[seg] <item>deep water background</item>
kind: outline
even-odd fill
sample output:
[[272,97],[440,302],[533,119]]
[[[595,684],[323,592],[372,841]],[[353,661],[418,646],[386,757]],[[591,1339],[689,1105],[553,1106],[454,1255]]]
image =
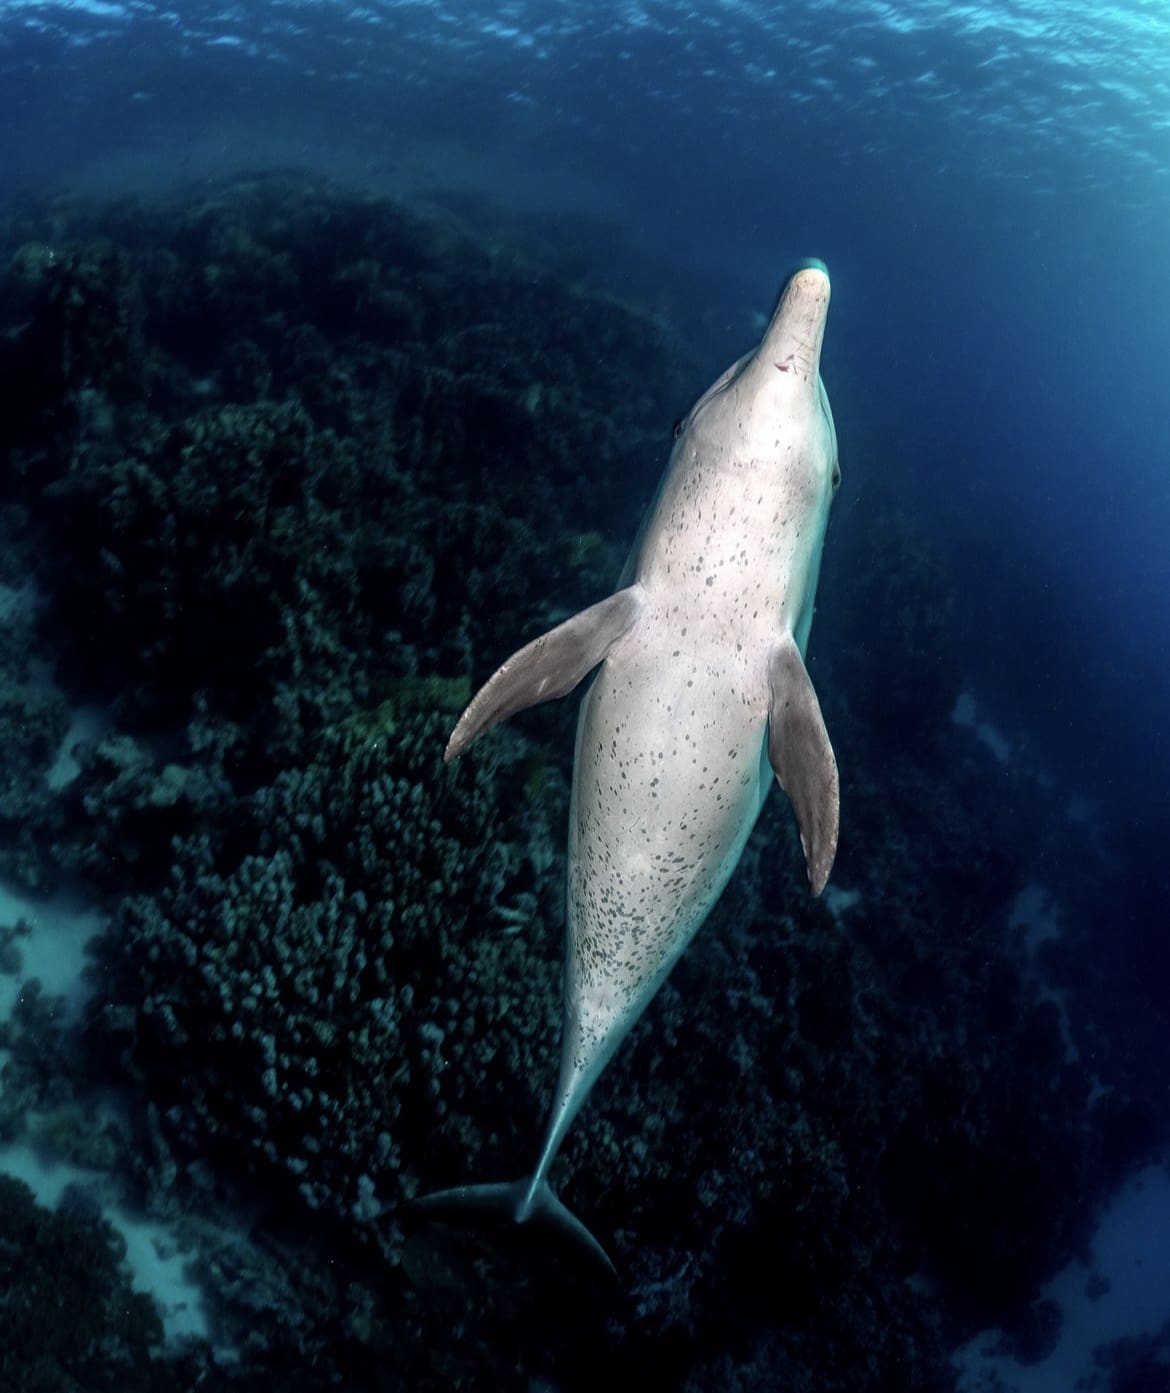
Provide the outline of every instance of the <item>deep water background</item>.
[[243,11],[185,4],[177,18],[109,7],[16,6],[4,22],[1,189],[146,187],[232,169],[306,165],[369,186],[470,188],[499,205],[559,214],[584,263],[613,285],[668,300],[706,368],[738,353],[796,257],[820,254],[835,274],[834,330],[825,366],[845,429],[846,479],[879,473],[954,550],[971,679],[1014,707],[1029,740],[1097,795],[1156,818],[1147,771],[1169,761],[1152,717],[1168,695],[1162,545],[1169,510],[1163,404],[1170,395],[1170,276],[1166,250],[1170,139],[1165,123],[1170,65],[1164,22],[1150,6],[1074,4],[1058,22],[1029,7],[954,12],[925,2],[892,14],[847,4],[790,8],[780,21],[764,7],[717,5],[688,19],[668,6],[381,6],[368,12],[281,4]]
[[[977,1110],[969,1154],[948,1122],[979,1069],[959,1056],[928,1080],[890,1018],[885,1030],[833,1025],[834,970],[856,983],[861,959],[836,960],[827,924],[790,908],[752,860],[740,909],[792,929],[779,963],[733,938],[736,969],[822,1003],[803,1041],[921,1089],[883,1166],[959,1175],[914,1207],[892,1181],[895,1236],[869,1214],[847,1249],[880,1252],[880,1287],[928,1268],[940,1305],[889,1320],[906,1346],[864,1374],[824,1366],[795,1338],[779,1354],[758,1329],[816,1327],[790,1290],[775,1323],[752,1307],[728,1350],[679,1306],[730,1312],[743,1294],[708,1274],[747,1271],[757,1252],[743,1234],[685,1263],[665,1239],[686,1197],[605,1201],[585,1143],[567,1158],[585,1199],[642,1259],[639,1364],[663,1358],[648,1328],[667,1330],[675,1378],[798,1387],[912,1387],[905,1348],[938,1354],[988,1324],[1018,1318],[1073,1250],[1128,1165],[1158,1157],[1170,1104],[1162,1074],[1168,1039],[1170,599],[1165,544],[1170,515],[1170,30],[1158,4],[951,7],[939,4],[670,5],[338,5],[0,6],[0,200],[7,216],[4,256],[34,234],[48,246],[52,199],[67,196],[69,236],[166,245],[195,264],[200,205],[233,202],[240,174],[259,179],[294,231],[289,245],[350,276],[367,213],[345,215],[335,236],[321,207],[365,192],[459,219],[451,284],[472,298],[538,286],[510,322],[564,303],[541,285],[580,286],[614,298],[620,341],[591,350],[567,329],[514,350],[495,338],[456,349],[459,325],[433,280],[406,318],[365,319],[326,282],[292,310],[270,285],[246,303],[311,321],[377,406],[380,352],[444,321],[435,371],[524,377],[524,363],[559,352],[579,393],[539,484],[493,469],[457,476],[461,502],[491,499],[516,523],[471,542],[469,525],[428,558],[377,555],[350,598],[361,609],[377,576],[430,566],[432,596],[398,622],[390,600],[346,658],[346,689],[321,695],[312,717],[331,729],[355,689],[370,710],[407,674],[480,679],[546,614],[518,582],[502,599],[477,571],[474,620],[440,578],[459,547],[497,552],[557,506],[619,553],[640,499],[652,493],[673,418],[756,334],[791,264],[812,253],[829,263],[834,296],[823,366],[841,441],[843,485],[835,507],[810,654],[846,772],[839,885],[860,890],[874,929],[849,942],[888,970],[889,1003],[930,1020],[971,1010],[1030,1081],[1065,1066],[1031,1009],[1062,991],[1084,1072],[1046,1111]],[[311,353],[285,363],[256,329],[263,353],[310,417],[259,414],[251,459],[297,459],[297,442],[336,427],[346,487],[367,489],[359,445],[386,446],[356,387],[302,387],[321,368]],[[215,356],[239,306],[228,293],[206,344],[183,341],[196,310],[169,304],[157,259],[144,295],[177,368],[152,410],[195,410],[200,372],[247,405],[264,369]],[[951,1269],[1014,1175],[996,1168],[969,1224],[952,1207],[988,1152],[1005,1156],[1020,1134],[1036,1147],[1017,1180],[1030,1205],[1048,1182],[1063,1200],[1016,1252],[987,1243],[966,1280]],[[280,729],[252,741],[227,840],[271,858],[280,846],[248,840],[261,824],[297,826],[303,792],[277,782],[312,719],[282,712]],[[159,681],[171,717],[199,678],[189,663],[136,655],[134,633],[115,628],[108,674],[74,655],[70,701],[108,697],[110,676]],[[472,1095],[438,1148],[451,1180],[518,1107],[540,1112],[544,1087],[503,1068],[487,1108]],[[87,507],[100,507],[118,449],[170,458],[142,423],[120,427],[49,510],[62,538],[84,555]],[[532,726],[539,754],[517,752],[451,836],[474,845],[489,800],[542,789],[556,716]],[[1036,966],[1012,939],[1006,905],[1032,879],[1055,898],[1066,931]],[[598,596],[607,555],[557,572],[559,535],[529,564],[551,587],[549,615]],[[1095,1070],[1120,1102],[1062,1172],[1059,1140]],[[744,1229],[799,1244],[778,1216],[801,1190],[796,1167]],[[962,690],[1005,744],[999,760],[946,719]],[[417,1289],[458,1305],[460,1277],[414,1254]],[[410,507],[442,497],[443,475],[416,442]],[[721,1118],[681,1098],[661,1149]],[[200,1153],[213,1108],[200,1102],[166,1140]],[[115,910],[131,942],[149,942],[166,917],[141,907]],[[227,775],[203,749],[198,807],[218,809]],[[604,1102],[625,1094],[636,1132],[639,1038]],[[551,921],[553,868],[543,864],[505,896],[534,895]],[[72,269],[100,302],[124,282],[83,256]],[[443,235],[401,234],[403,253],[443,267]],[[25,401],[34,357],[16,336],[4,359]],[[684,1225],[710,1228],[728,1199],[716,1186]],[[667,990],[670,1039],[700,970]],[[249,284],[244,244],[224,234],[215,253]],[[585,423],[591,412],[628,425],[627,450]],[[91,799],[117,775],[108,753],[87,765]],[[403,648],[378,667],[376,624],[397,627]],[[282,682],[283,650],[256,678],[255,698]],[[312,573],[327,613],[349,582]],[[520,1367],[567,1380],[554,1348]],[[217,715],[248,726],[247,683]],[[469,901],[494,873],[458,861]],[[194,870],[169,910],[196,919]],[[810,1189],[824,1201],[825,1152],[812,1146]],[[180,1074],[157,1081],[156,1106],[185,1096]],[[425,422],[434,402],[421,387],[401,410]],[[502,246],[517,248],[515,279],[495,278]],[[772,810],[775,857],[792,851],[779,810]],[[44,506],[18,463],[20,507]],[[452,700],[397,694],[411,714]],[[521,1318],[493,1307],[488,1340]],[[415,751],[394,777],[429,779]],[[133,831],[144,865],[167,851]],[[556,940],[545,936],[542,971],[554,980]],[[547,801],[553,821],[564,793],[554,769]],[[507,845],[540,839],[508,821]],[[61,862],[102,879],[75,849]],[[609,472],[594,489],[590,443]],[[150,698],[138,725],[163,720]],[[478,991],[474,969],[450,990]],[[500,969],[514,988],[524,959]],[[1148,1361],[1165,1369],[1165,1336]]]

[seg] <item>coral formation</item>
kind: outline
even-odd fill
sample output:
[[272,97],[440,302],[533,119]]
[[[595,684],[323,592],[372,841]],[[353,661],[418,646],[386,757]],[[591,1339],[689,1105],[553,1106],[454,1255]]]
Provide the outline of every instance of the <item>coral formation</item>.
[[539,982],[539,998],[554,999],[552,957],[508,929],[540,932],[538,905],[551,897],[542,864],[543,818],[531,822],[532,848],[507,840],[526,826],[520,817],[505,825],[496,814],[503,774],[487,762],[444,768],[440,758],[446,720],[422,714],[403,720],[390,738],[358,739],[351,724],[318,736],[310,763],[285,772],[232,809],[230,835],[222,839],[203,832],[176,839],[169,881],[154,894],[122,900],[106,954],[98,1028],[148,1086],[171,1144],[186,1156],[202,1156],[300,1194],[306,1204],[360,1226],[373,1224],[387,1204],[394,1210],[428,1167],[474,1159],[479,1126],[512,1095],[514,1067],[538,1081],[550,1070],[556,1015],[549,1009],[530,1023],[540,1031],[519,1057],[499,1056],[497,1022]]
[[[154,1210],[191,1222],[202,1206],[247,1200],[262,1236],[256,1243],[203,1240],[220,1322],[240,1354],[232,1372],[203,1365],[204,1387],[373,1388],[597,1386],[945,1389],[948,1344],[984,1322],[1022,1316],[1049,1270],[1075,1247],[1081,1195],[1150,1142],[1121,1105],[1086,1106],[1089,1081],[1004,933],[1008,904],[1026,876],[1028,788],[1008,771],[994,792],[946,719],[958,684],[943,567],[906,520],[890,511],[854,558],[858,592],[840,602],[886,616],[879,652],[843,621],[825,650],[825,707],[845,778],[840,880],[861,898],[837,914],[806,899],[788,811],[775,798],[723,902],[602,1082],[557,1165],[564,1197],[613,1243],[629,1292],[604,1292],[518,1235],[449,1234],[410,1221],[404,1202],[424,1186],[515,1176],[531,1165],[555,1069],[570,706],[537,710],[450,768],[440,758],[453,711],[509,649],[610,588],[666,450],[688,370],[661,325],[456,222],[294,179],[246,181],[163,203],[14,213],[3,231],[0,368],[21,390],[3,430],[3,523],[44,595],[30,636],[72,700],[104,703],[110,729],[78,751],[79,773],[52,796],[5,792],[0,817],[22,821],[19,872],[27,882],[76,875],[109,912],[84,1030],[67,1046],[47,1035],[6,1067],[129,1091],[133,1143],[109,1136],[111,1155]],[[0,714],[41,770],[65,728],[62,701],[20,686]],[[89,1315],[128,1341],[108,1303]],[[9,1124],[47,1096],[32,1087]]]
[[177,1373],[156,1356],[162,1341],[162,1324],[148,1295],[131,1291],[122,1262],[123,1246],[112,1228],[88,1202],[84,1192],[67,1193],[57,1210],[47,1210],[37,1204],[27,1184],[0,1173],[0,1288],[4,1293],[3,1338],[0,1342],[0,1386],[8,1393],[159,1393],[184,1387]]

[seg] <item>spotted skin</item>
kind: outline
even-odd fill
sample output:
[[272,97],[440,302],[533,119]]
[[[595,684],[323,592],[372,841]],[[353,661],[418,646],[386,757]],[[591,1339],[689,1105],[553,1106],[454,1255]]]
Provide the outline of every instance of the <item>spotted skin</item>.
[[514,654],[476,697],[452,734],[447,756],[460,751],[503,716],[569,688],[588,667],[600,664],[582,703],[578,725],[568,845],[565,1017],[560,1078],[538,1167],[522,1186],[473,1186],[439,1194],[436,1202],[507,1204],[519,1221],[557,1206],[561,1225],[574,1225],[600,1254],[601,1248],[549,1192],[546,1174],[572,1120],[603,1068],[705,919],[736,865],[776,775],[793,799],[815,893],[823,886],[837,843],[837,768],[803,662],[831,501],[839,480],[835,430],[818,368],[829,299],[829,279],[819,263],[791,277],[760,346],[733,365],[695,405],[678,434],[659,493],[641,531],[619,592]]
[[778,335],[775,321],[760,350],[737,363],[696,406],[679,433],[655,508],[638,543],[633,578],[643,603],[635,625],[610,649],[582,703],[578,727],[568,851],[565,1045],[557,1107],[573,1110],[705,919],[733,871],[773,781],[766,745],[771,694],[768,664],[781,633],[791,632],[803,654],[808,634],[829,507],[839,479],[835,430],[817,367],[828,293],[827,276],[806,272],[804,283],[786,288],[788,309],[799,300],[799,322],[817,325],[785,347],[786,371],[780,376],[767,349]]

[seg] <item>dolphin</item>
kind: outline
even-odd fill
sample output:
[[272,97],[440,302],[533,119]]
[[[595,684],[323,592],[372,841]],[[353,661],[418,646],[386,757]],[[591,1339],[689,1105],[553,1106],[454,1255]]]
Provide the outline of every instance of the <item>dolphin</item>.
[[831,288],[825,264],[811,260],[788,279],[761,342],[718,377],[678,427],[668,465],[616,591],[511,655],[474,697],[454,728],[444,755],[449,762],[506,716],[571,691],[595,668],[578,719],[569,825],[563,1036],[560,1075],[536,1169],[520,1182],[456,1187],[416,1202],[435,1212],[477,1207],[566,1231],[612,1272],[603,1246],[552,1192],[547,1176],[561,1143],[593,1085],[709,913],[734,869],[775,778],[794,808],[812,894],[819,895],[830,873],[838,838],[839,786],[835,757],[804,660],[830,507],[840,479],[835,427],[819,368]]

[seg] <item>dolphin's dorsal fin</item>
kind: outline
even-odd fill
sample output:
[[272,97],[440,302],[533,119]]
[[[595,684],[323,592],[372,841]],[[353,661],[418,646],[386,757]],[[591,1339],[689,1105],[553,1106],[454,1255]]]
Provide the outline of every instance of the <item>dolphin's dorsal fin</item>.
[[839,778],[835,759],[816,694],[797,644],[790,633],[786,633],[772,654],[769,671],[770,695],[768,754],[775,776],[793,804],[813,895],[820,895],[828,878],[837,848],[839,812]]
[[632,626],[644,605],[642,587],[635,585],[618,591],[570,618],[513,654],[477,693],[454,728],[443,757],[448,761],[462,753],[471,743],[492,726],[523,709],[567,694],[604,659],[612,647]]

